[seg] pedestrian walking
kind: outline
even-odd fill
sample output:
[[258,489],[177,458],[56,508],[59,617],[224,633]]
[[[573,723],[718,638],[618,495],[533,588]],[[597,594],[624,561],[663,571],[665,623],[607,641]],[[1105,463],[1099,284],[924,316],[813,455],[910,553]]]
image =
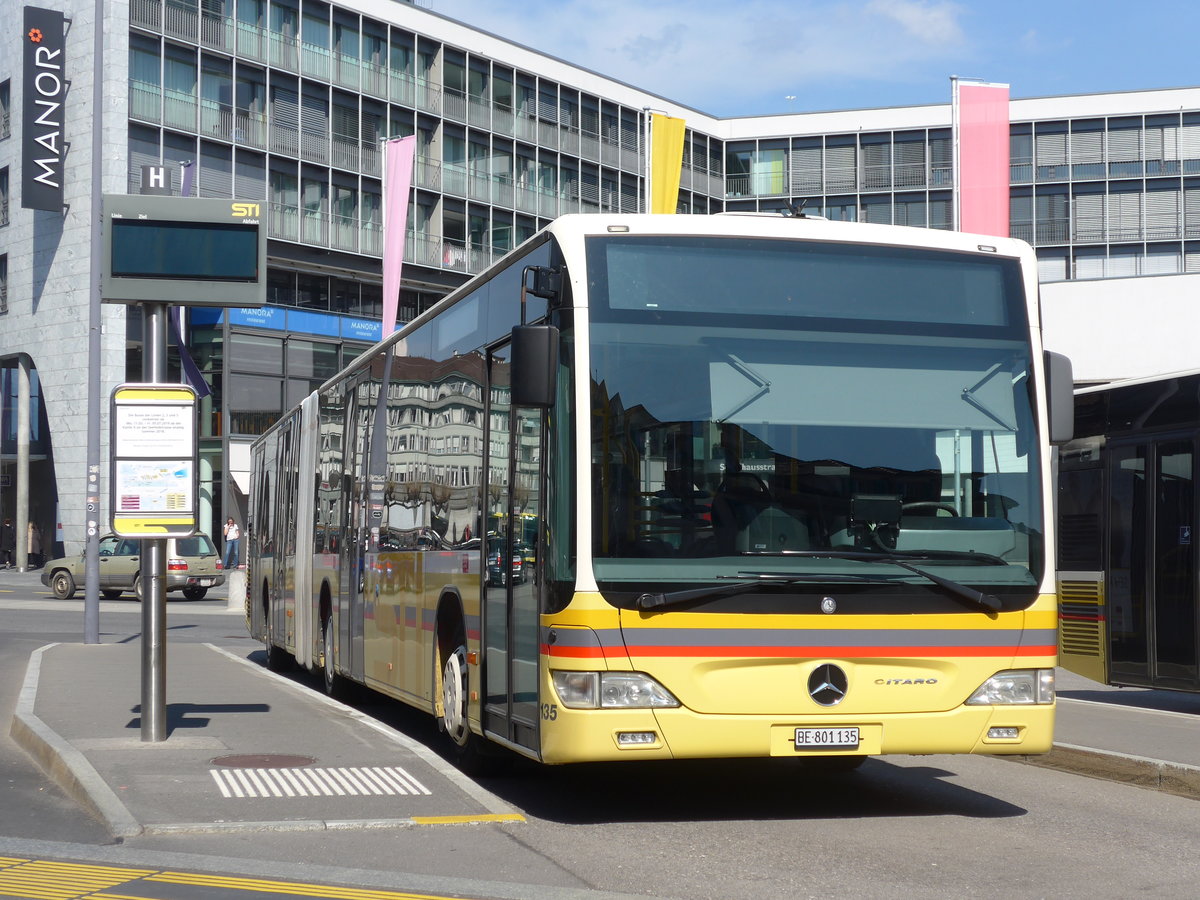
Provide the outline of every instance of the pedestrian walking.
[[229,570],[237,567],[239,562],[240,530],[233,517],[229,517],[223,529],[225,544],[224,569]]
[[28,523],[27,540],[27,544],[28,562],[31,567],[41,567],[44,563],[44,557],[42,551],[42,533],[40,527],[32,520]]
[[16,545],[16,533],[10,518],[6,518],[0,528],[0,561],[2,561],[2,568],[11,568],[13,564]]

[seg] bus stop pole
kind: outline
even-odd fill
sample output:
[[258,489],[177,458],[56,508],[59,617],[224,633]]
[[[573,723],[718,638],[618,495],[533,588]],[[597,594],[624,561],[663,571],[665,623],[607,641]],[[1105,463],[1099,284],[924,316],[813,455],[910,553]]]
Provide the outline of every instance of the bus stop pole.
[[[166,704],[165,699],[166,677],[166,538],[143,538],[142,543],[142,637],[141,701],[141,741],[156,742],[166,740]],[[165,383],[167,378],[167,305],[163,303],[144,303],[143,308],[143,379],[150,383]]]

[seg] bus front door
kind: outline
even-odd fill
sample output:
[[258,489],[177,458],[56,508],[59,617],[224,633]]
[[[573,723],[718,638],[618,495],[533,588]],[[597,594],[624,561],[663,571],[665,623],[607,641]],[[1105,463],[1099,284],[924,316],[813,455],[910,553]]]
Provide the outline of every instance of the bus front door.
[[486,501],[486,521],[496,524],[496,530],[484,534],[484,582],[483,640],[486,700],[483,711],[485,731],[509,743],[535,750],[538,745],[538,615],[542,579],[537,538],[530,542],[525,531],[510,526],[517,521],[539,521],[542,501],[543,413],[539,410],[512,407],[509,403],[509,348],[505,346],[489,354],[490,397]]
[[1108,607],[1111,659],[1110,677],[1113,683],[1193,690],[1199,689],[1196,574],[1197,543],[1194,440],[1190,437],[1166,437],[1154,441],[1109,446],[1109,498],[1110,502]]

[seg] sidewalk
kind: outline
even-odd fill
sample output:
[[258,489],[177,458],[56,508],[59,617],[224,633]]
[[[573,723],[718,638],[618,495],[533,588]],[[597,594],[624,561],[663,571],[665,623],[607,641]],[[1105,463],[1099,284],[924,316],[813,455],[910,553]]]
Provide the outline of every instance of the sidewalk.
[[1023,757],[1024,762],[1200,799],[1200,694],[1102,685],[1060,668],[1056,677],[1058,702],[1054,749],[1045,756]]
[[[167,645],[166,741],[141,741],[140,642],[115,644],[51,644],[33,653],[11,726],[13,736],[53,778],[106,822],[114,835],[208,831],[382,828],[455,821],[520,822],[523,818],[505,802],[468,779],[424,745],[360,713],[213,645],[177,643]],[[1110,688],[1059,670],[1056,742],[1051,754],[1011,759],[1200,799],[1200,694]],[[0,572],[0,588],[54,603],[34,573]]]
[[52,644],[34,651],[14,716],[11,734],[57,782],[104,821],[116,837],[150,833],[312,830],[397,827],[445,822],[523,821],[506,803],[471,781],[423,745],[369,717],[214,645],[178,643],[167,646],[166,740],[148,743],[141,740],[141,644],[135,642],[116,644]]

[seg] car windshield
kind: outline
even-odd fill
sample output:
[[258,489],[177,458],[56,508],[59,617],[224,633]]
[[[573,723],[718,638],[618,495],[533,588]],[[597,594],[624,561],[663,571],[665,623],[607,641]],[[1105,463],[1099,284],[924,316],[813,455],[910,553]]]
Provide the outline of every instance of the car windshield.
[[216,555],[215,547],[208,536],[204,534],[197,534],[190,537],[176,539],[176,550],[181,557],[203,557]]
[[[917,565],[947,579],[1032,601],[1044,567],[1040,473],[1033,435],[1029,348],[1019,270],[1014,260],[876,248],[809,250],[796,241],[744,241],[694,245],[678,238],[652,248],[602,239],[589,251],[594,572],[600,586],[615,591],[684,589],[753,570],[879,580],[882,567],[855,553],[813,553],[823,549],[879,554],[924,553]],[[927,591],[932,587],[920,574],[897,566],[892,580]]]

